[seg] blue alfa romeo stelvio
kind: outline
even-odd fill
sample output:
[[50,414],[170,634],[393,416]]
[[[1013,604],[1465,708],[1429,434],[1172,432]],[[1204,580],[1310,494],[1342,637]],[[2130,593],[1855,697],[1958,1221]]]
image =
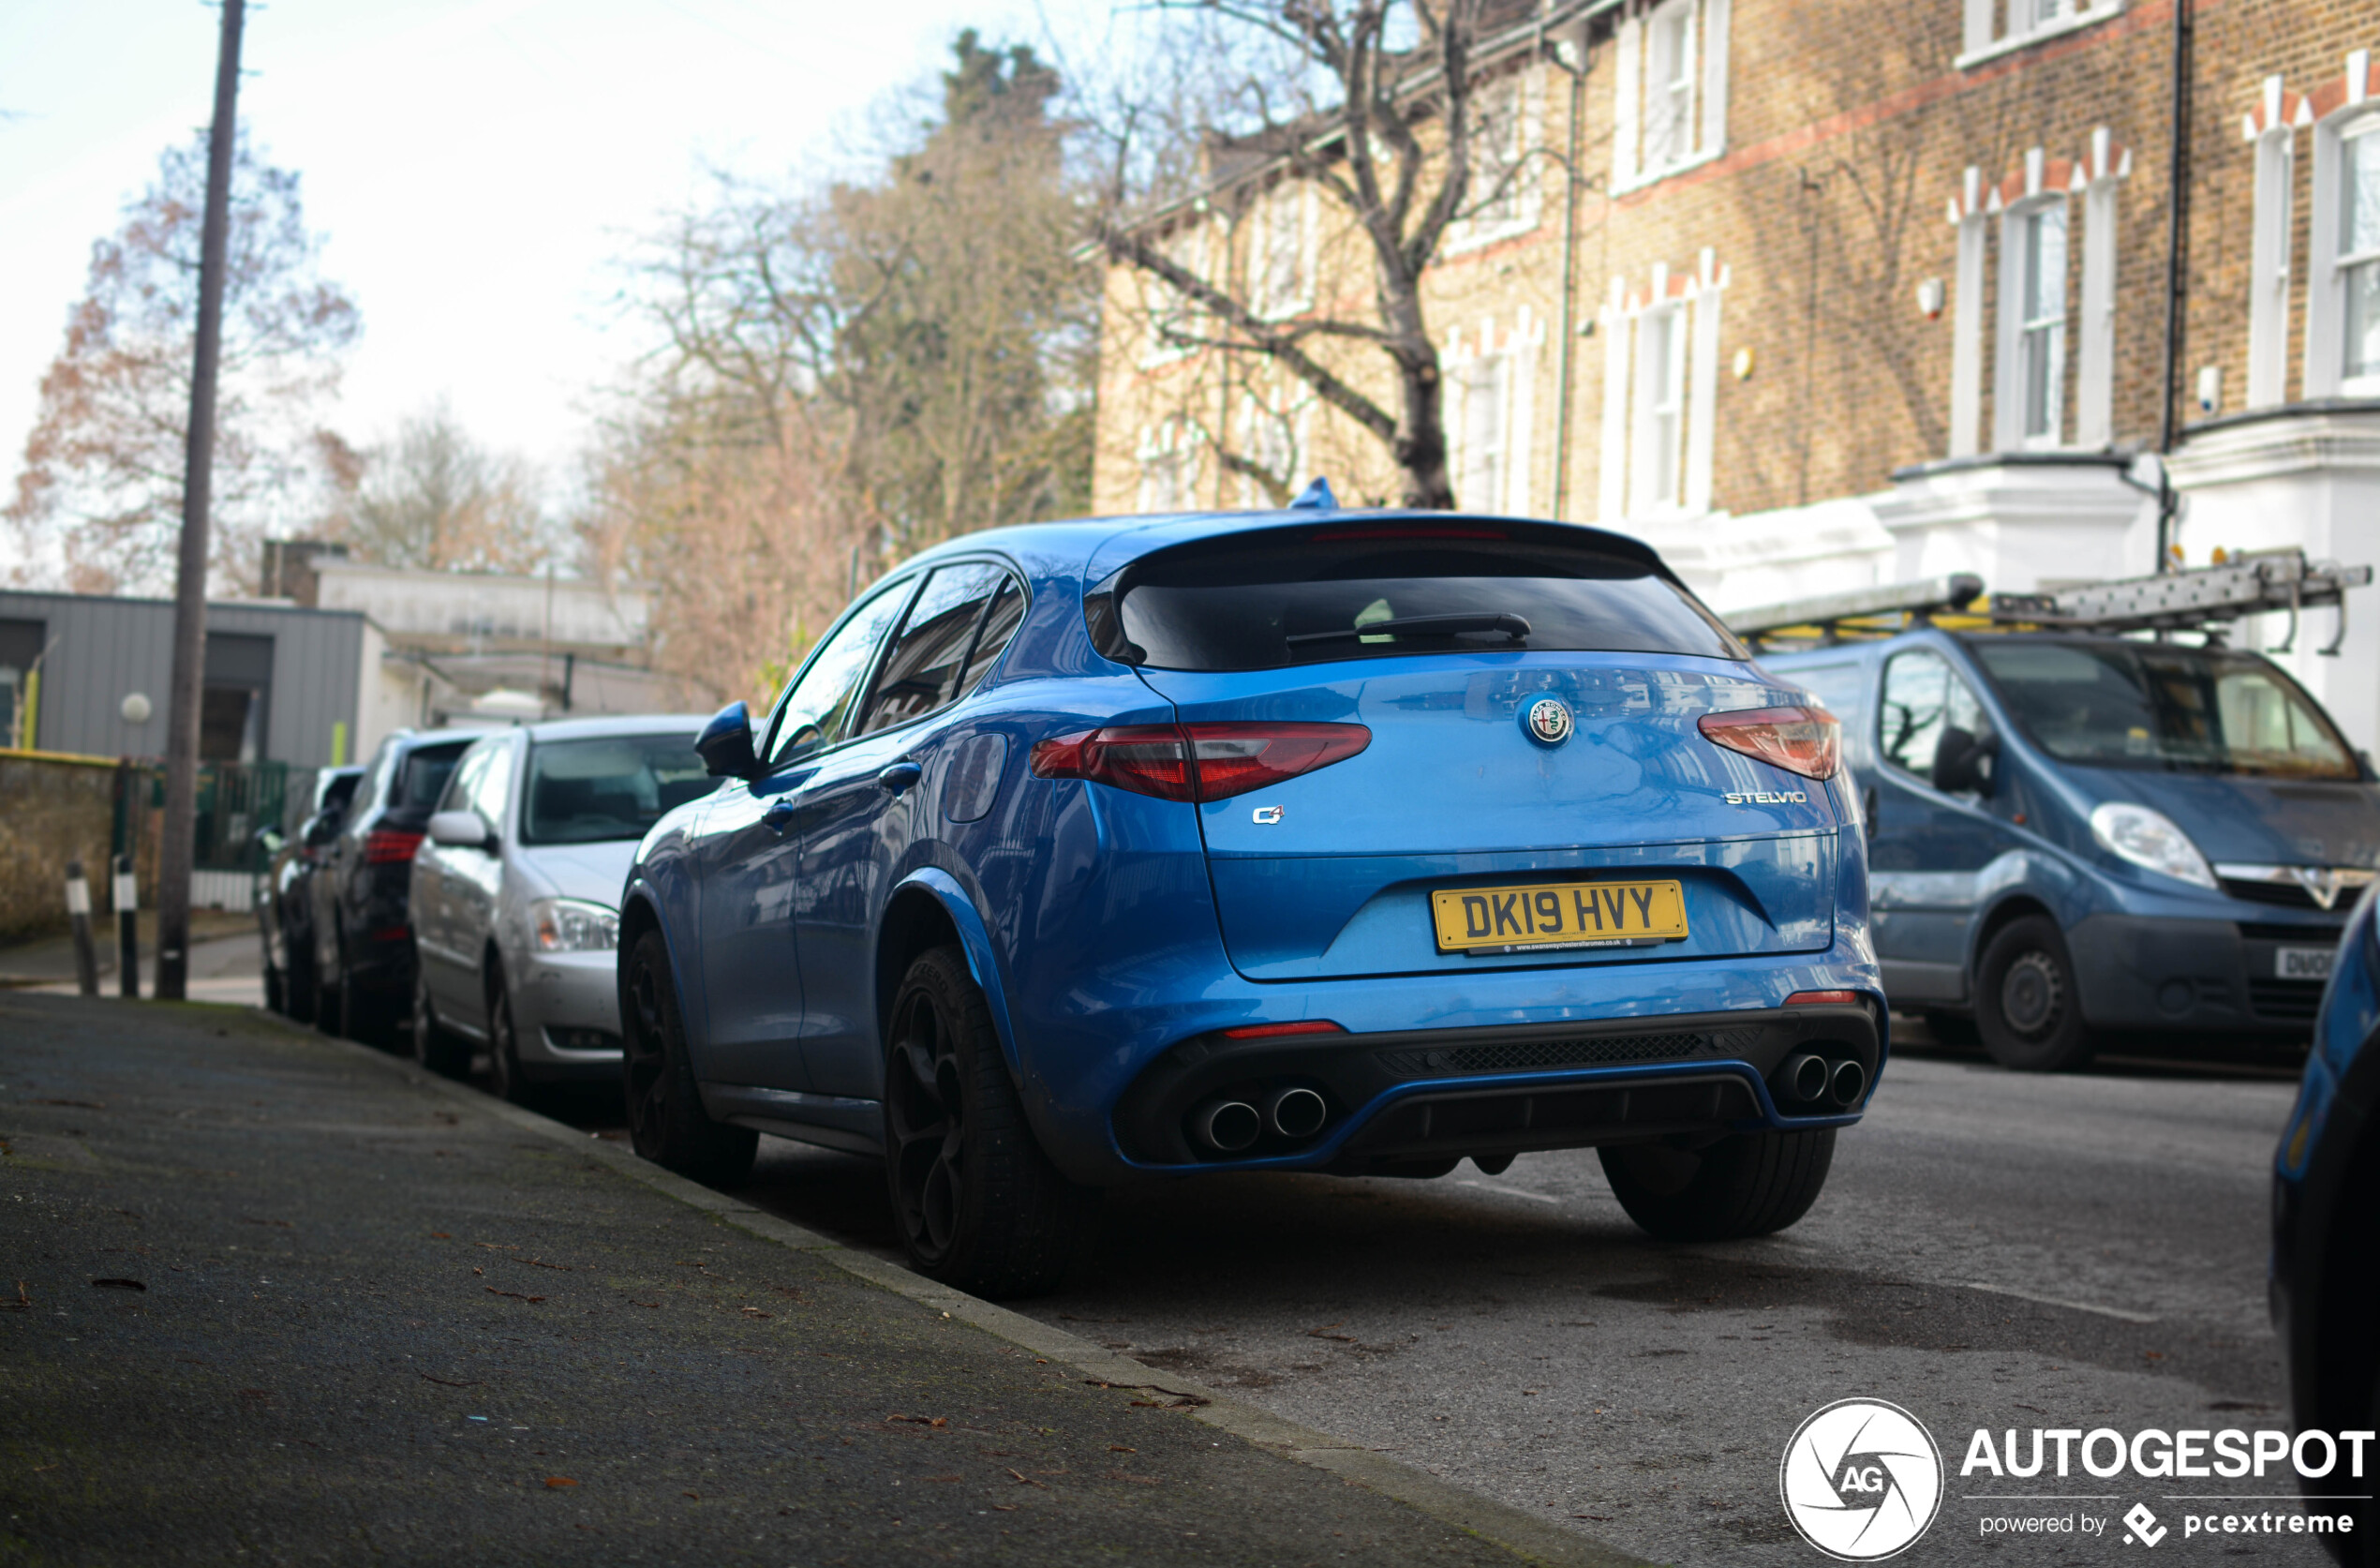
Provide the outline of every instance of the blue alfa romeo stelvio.
[[1764,672],[1648,547],[1622,536],[1541,521],[1324,508],[1065,522],[978,532],[922,553],[867,590],[816,645],[763,720],[731,705],[697,742],[718,787],[664,816],[644,840],[623,892],[619,933],[626,1093],[637,1152],[703,1180],[739,1180],[761,1131],[885,1158],[893,1206],[915,1266],[959,1287],[1014,1296],[1057,1284],[1107,1186],[1225,1171],[1436,1178],[1466,1157],[1492,1175],[1525,1152],[1593,1146],[1625,1211],[1657,1237],[1703,1240],[1775,1232],[1806,1213],[1883,1065],[1886,1014],[1868,932],[1863,828],[1832,715]]

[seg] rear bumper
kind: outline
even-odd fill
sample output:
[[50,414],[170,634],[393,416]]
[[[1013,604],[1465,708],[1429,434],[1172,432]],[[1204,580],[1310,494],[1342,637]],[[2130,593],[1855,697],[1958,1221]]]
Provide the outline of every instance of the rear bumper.
[[2280,953],[2286,948],[2334,948],[2343,923],[2242,923],[2227,919],[2169,918],[2110,912],[2090,916],[2065,933],[2089,1023],[2102,1028],[2309,1033],[2323,993],[2321,979],[2288,978],[2279,973]]
[[[1883,1052],[1874,1012],[1838,1004],[1543,1024],[1232,1039],[1217,1031],[1176,1044],[1141,1073],[1120,1101],[1114,1120],[1118,1145],[1136,1165],[1182,1169],[1283,1167],[1355,1173],[1470,1155],[1492,1156],[1677,1135],[1715,1134],[1755,1127],[1816,1127],[1854,1121],[1873,1087]],[[1194,1128],[1201,1108],[1226,1100],[1262,1106],[1272,1096],[1299,1087],[1321,1094],[1329,1111],[1320,1129],[1297,1139],[1270,1130],[1240,1156],[1204,1144]],[[1781,1064],[1803,1053],[1858,1066],[1860,1087],[1848,1102],[1795,1100],[1782,1080]]]

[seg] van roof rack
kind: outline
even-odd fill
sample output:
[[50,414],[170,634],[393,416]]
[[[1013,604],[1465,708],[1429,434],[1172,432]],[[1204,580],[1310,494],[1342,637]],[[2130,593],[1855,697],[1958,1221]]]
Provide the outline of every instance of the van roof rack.
[[2300,610],[2328,605],[2338,609],[2335,635],[2319,653],[2336,656],[2346,635],[2345,590],[2372,583],[2373,568],[2309,560],[2298,548],[2243,553],[2215,565],[2044,593],[1994,595],[1989,613],[1994,623],[2104,633],[2195,631],[2219,643],[2224,626],[2248,615],[2286,612],[2291,616],[2289,630],[2274,653],[2293,649]]
[[1910,582],[1882,585],[1747,608],[1721,616],[1729,629],[1760,647],[1781,641],[1826,646],[1848,638],[1888,635],[1932,620],[1938,614],[1965,612],[1985,591],[1982,577],[1971,573],[1957,573]]

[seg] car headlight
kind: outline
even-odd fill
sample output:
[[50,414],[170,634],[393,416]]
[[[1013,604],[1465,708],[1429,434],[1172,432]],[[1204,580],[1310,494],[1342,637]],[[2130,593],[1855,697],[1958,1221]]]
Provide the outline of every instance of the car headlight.
[[612,950],[617,947],[618,916],[617,910],[589,902],[569,899],[548,899],[534,902],[530,907],[530,926],[534,946],[541,952],[565,952]]
[[2103,847],[2130,863],[2210,890],[2220,886],[2208,861],[2185,833],[2168,818],[2152,809],[2128,802],[2104,802],[2094,809],[2090,819],[2093,837]]

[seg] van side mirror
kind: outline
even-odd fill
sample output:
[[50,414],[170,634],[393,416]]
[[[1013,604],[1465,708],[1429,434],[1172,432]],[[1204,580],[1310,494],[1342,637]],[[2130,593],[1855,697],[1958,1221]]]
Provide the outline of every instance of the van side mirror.
[[728,705],[706,724],[695,741],[693,750],[704,760],[708,776],[750,779],[758,771],[748,704],[740,700]]
[[1994,792],[1998,740],[1990,735],[1978,736],[1956,725],[1944,725],[1937,744],[1930,779],[1933,787],[1945,793],[1973,792],[1987,798]]

